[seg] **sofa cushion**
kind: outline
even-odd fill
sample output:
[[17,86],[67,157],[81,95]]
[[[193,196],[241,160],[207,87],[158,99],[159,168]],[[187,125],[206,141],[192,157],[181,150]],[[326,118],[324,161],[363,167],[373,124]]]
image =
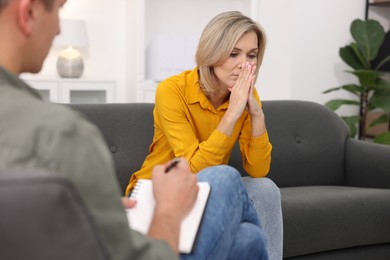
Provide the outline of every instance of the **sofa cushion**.
[[305,187],[281,188],[283,215],[289,217],[283,218],[284,226],[284,257],[288,257],[307,254],[324,251],[367,245],[386,243],[390,243],[390,190],[386,189],[357,188],[353,187],[331,186],[309,186]]
[[121,103],[119,104],[71,104],[70,107],[84,114],[87,119],[94,124],[101,130],[108,147],[112,154],[115,164],[117,176],[123,192],[128,184],[130,177],[134,172],[139,170],[150,149],[148,149],[152,142],[153,136],[153,112],[154,104],[150,103]]

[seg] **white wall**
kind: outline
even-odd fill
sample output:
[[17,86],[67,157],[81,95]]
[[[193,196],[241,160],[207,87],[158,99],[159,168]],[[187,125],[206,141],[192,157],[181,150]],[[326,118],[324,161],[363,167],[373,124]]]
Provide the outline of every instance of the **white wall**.
[[295,31],[294,48],[292,68],[292,82],[293,86],[292,95],[292,99],[302,99],[315,101],[320,103],[324,103],[335,96],[340,97],[349,97],[352,95],[340,91],[325,95],[321,93],[324,90],[351,82],[357,82],[356,78],[344,71],[350,69],[341,59],[338,54],[339,48],[351,42],[352,38],[349,31],[351,22],[357,18],[364,19],[365,0],[332,0],[324,1],[321,5],[315,4],[316,1],[304,0],[296,0],[296,5],[294,9],[295,15]]
[[[315,101],[322,104],[336,96],[340,96],[342,92],[331,94],[321,94],[325,89],[351,82],[355,78],[344,72],[347,68],[338,55],[338,49],[352,41],[349,31],[350,23],[357,18],[364,19],[365,0],[213,0],[194,0],[190,1],[176,0],[69,0],[60,15],[64,18],[86,19],[90,45],[85,56],[85,69],[84,78],[102,78],[115,79],[118,83],[116,99],[121,102],[137,102],[137,92],[146,76],[145,61],[145,51],[153,35],[157,33],[165,33],[166,28],[170,28],[175,33],[185,32],[194,35],[200,35],[201,31],[209,19],[221,11],[237,9],[252,17],[256,17],[267,33],[268,43],[264,60],[256,86],[263,100],[280,99],[298,99]],[[44,68],[39,76],[56,76],[55,63],[57,54],[54,48],[45,63]],[[384,15],[382,11],[374,13],[373,18],[381,17],[388,28],[390,23],[382,18],[390,13],[388,9]],[[259,10],[251,10],[251,6]]]
[[[127,26],[127,0],[69,0],[65,5],[60,13],[61,18],[70,19],[81,19],[85,20],[89,43],[88,48],[82,52],[84,59],[84,73],[82,77],[86,79],[102,79],[115,80],[117,83],[115,100],[122,102],[126,102],[126,78],[127,62],[126,58],[127,48],[127,38],[126,34]],[[59,50],[54,46],[44,64],[42,71],[35,77],[57,77],[56,66],[57,55]]]
[[146,64],[146,79],[151,79],[160,81],[172,75],[177,74],[187,69],[191,69],[196,66],[194,58],[199,39],[204,27],[216,14],[230,10],[238,10],[249,16],[251,3],[250,0],[243,0],[239,1],[235,0],[200,0],[194,1],[172,0],[146,0],[145,13],[145,30]]
[[[272,1],[262,0],[259,5],[259,21],[266,29],[268,37],[268,45],[259,82],[260,91],[264,99],[296,99],[313,101],[323,104],[334,97],[346,97],[350,94],[340,92],[332,94],[321,94],[324,90],[347,83],[351,81],[355,82],[355,78],[343,72],[349,67],[344,65],[338,54],[339,48],[349,43],[352,39],[349,32],[349,27],[352,21],[357,18],[364,19],[365,0],[329,0],[325,1],[301,0],[276,0]],[[275,15],[266,15],[271,13]]]
[[265,31],[267,38],[267,45],[263,61],[256,84],[257,89],[261,99],[265,100],[280,99],[291,99],[292,95],[292,76],[291,71],[292,63],[294,31],[294,13],[292,12],[294,5],[294,1],[284,0],[259,0],[258,9],[259,7],[258,21]]

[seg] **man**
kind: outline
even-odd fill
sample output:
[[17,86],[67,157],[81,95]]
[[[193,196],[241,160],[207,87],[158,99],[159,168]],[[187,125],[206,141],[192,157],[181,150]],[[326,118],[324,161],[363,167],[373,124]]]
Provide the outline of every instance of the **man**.
[[32,169],[47,170],[69,179],[79,191],[91,213],[107,244],[113,259],[178,259],[178,241],[181,221],[193,206],[198,192],[197,179],[209,182],[213,189],[204,217],[195,250],[192,254],[180,256],[189,259],[203,259],[246,258],[267,259],[268,255],[265,238],[255,211],[248,198],[237,171],[227,166],[222,166],[208,169],[197,176],[191,174],[187,163],[182,159],[168,174],[164,173],[169,164],[156,166],[153,171],[154,194],[157,204],[151,227],[147,237],[129,229],[123,206],[133,207],[135,202],[121,198],[118,184],[115,175],[112,160],[100,133],[97,129],[78,114],[63,106],[43,102],[36,92],[16,76],[24,72],[39,72],[50,48],[53,38],[60,32],[59,23],[59,10],[67,0],[0,0],[0,169]]

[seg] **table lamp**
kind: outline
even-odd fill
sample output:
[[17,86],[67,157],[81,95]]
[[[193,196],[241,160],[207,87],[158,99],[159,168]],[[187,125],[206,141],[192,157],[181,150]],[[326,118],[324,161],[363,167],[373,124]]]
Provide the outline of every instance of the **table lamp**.
[[80,52],[76,48],[84,47],[88,47],[88,42],[86,30],[85,21],[81,20],[67,20],[65,19],[60,21],[60,33],[54,40],[54,46],[66,47],[59,54],[57,62],[57,71],[60,76],[64,78],[80,78],[83,73],[84,69],[84,63]]

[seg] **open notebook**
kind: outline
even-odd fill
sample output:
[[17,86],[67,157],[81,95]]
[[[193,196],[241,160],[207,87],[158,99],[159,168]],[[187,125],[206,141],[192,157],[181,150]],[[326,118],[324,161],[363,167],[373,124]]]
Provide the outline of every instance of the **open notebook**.
[[[137,200],[137,203],[135,207],[131,209],[126,209],[126,212],[130,227],[140,233],[147,234],[150,226],[154,210],[155,204],[153,193],[152,180],[139,179],[130,197]],[[198,182],[199,188],[197,199],[193,208],[186,218],[182,221],[180,230],[179,249],[181,253],[191,253],[194,245],[203,214],[209,195],[211,189],[209,183],[205,182]]]

